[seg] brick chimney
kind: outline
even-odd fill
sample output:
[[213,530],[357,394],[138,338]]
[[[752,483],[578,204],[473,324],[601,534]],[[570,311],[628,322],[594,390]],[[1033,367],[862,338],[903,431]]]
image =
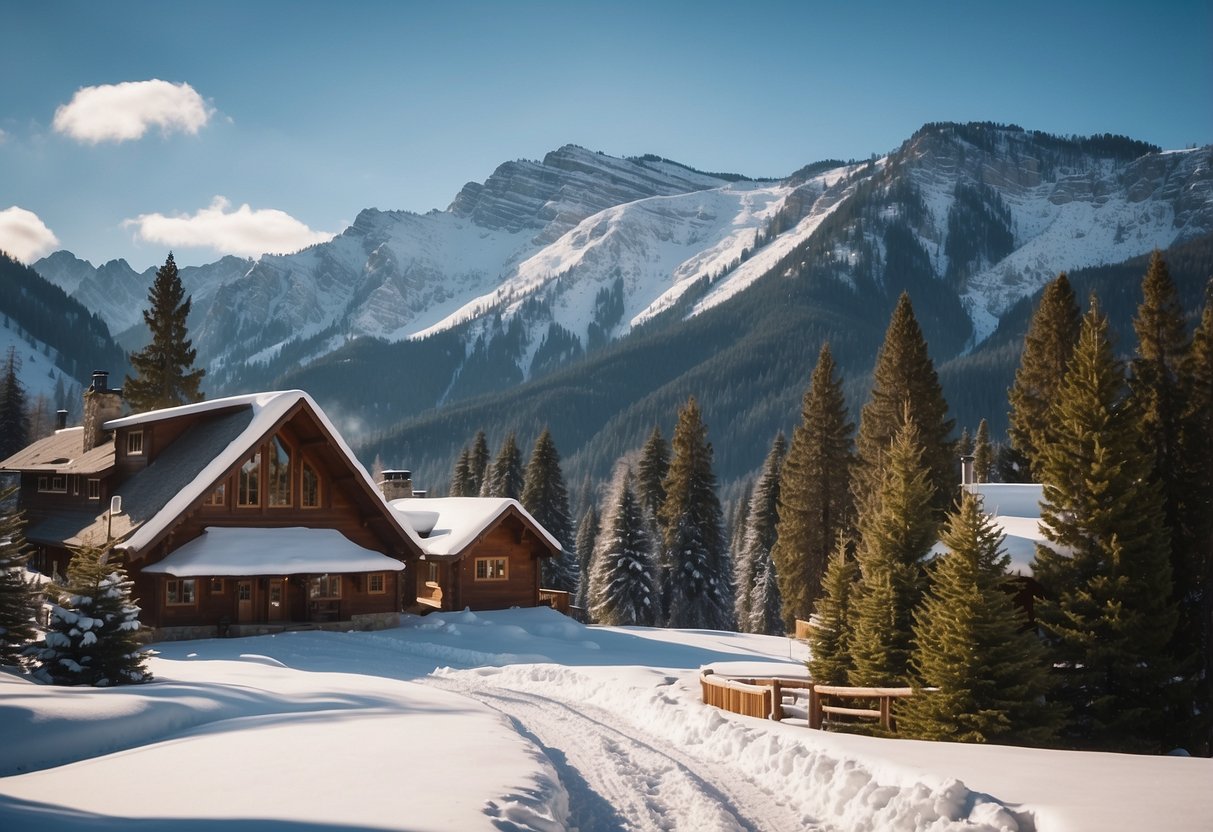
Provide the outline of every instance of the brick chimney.
[[397,499],[412,498],[414,494],[410,470],[385,470],[382,474],[383,480],[378,484],[385,500],[389,502]]
[[108,371],[98,370],[93,372],[92,381],[84,393],[83,450],[86,452],[104,443],[108,435],[102,428],[104,422],[121,417],[122,408],[121,390],[112,390],[108,388]]

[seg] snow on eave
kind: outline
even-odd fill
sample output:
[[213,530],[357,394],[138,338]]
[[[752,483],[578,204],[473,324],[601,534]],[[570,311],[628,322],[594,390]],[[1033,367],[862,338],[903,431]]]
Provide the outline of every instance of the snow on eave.
[[509,513],[514,512],[549,545],[554,556],[563,551],[562,545],[516,500],[508,498],[473,497],[448,497],[444,498],[404,498],[391,501],[388,505],[398,522],[416,536],[404,513],[408,511],[426,511],[437,512],[439,516],[434,528],[426,538],[416,538],[425,556],[447,559],[457,559],[463,556],[468,548]]
[[176,577],[282,575],[398,571],[405,569],[402,561],[355,544],[336,529],[295,527],[277,528],[245,527],[207,527],[202,535],[186,543],[158,562],[143,568],[143,572],[172,575]]
[[383,509],[384,516],[421,551],[421,541],[417,534],[387,508],[369,474],[356,457],[337,429],[310,395],[300,389],[237,396],[165,409],[109,421],[103,427],[110,429],[140,424],[150,421],[240,407],[251,407],[253,416],[248,425],[223,451],[215,456],[190,483],[115,548],[129,552],[137,552],[157,542],[170,527],[205,495],[264,438],[274,431],[299,404],[308,408],[346,458],[348,463],[361,477],[365,486]]

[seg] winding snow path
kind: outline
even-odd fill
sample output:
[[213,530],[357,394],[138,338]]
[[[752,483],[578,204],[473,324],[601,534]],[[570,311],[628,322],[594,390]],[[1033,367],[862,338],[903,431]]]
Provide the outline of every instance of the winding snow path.
[[570,802],[569,828],[585,832],[613,832],[617,830],[718,830],[722,832],[804,832],[821,827],[808,823],[774,795],[745,779],[733,768],[724,771],[710,763],[697,760],[593,705],[569,702],[527,691],[504,687],[498,679],[490,684],[474,674],[460,674],[430,677],[425,683],[470,697],[504,714],[521,734],[531,739],[554,765],[568,793]]

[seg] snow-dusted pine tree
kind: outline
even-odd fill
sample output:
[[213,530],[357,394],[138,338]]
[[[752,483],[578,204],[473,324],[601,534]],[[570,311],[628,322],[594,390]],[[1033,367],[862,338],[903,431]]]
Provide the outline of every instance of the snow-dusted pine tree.
[[748,480],[741,496],[734,501],[730,514],[728,539],[733,569],[733,584],[735,592],[734,614],[740,630],[747,631],[750,612],[750,596],[748,589],[753,585],[754,579],[753,564],[744,557],[746,537],[749,519],[750,507],[753,495],[753,482]]
[[[22,515],[15,511],[4,511],[0,516],[0,665],[19,665],[24,663],[23,653],[35,637],[35,620],[41,595],[37,585],[30,580],[24,568],[28,557],[23,536],[24,520]],[[13,494],[14,488],[0,492],[0,505],[4,504]]]
[[[780,471],[787,448],[785,436],[780,431],[773,442],[750,500],[745,538],[739,557],[745,568],[744,572],[745,582],[735,585],[736,596],[746,595],[747,603],[735,605],[738,610],[738,627],[744,631],[780,635],[784,632],[782,621],[772,629],[769,614],[773,606],[776,618],[782,617],[775,571],[770,554],[776,541],[777,512],[780,490]],[[741,569],[735,569],[735,574],[742,575]],[[762,629],[752,629],[758,622]]]
[[712,469],[712,449],[697,401],[692,396],[680,412],[674,435],[670,468],[664,484],[666,495],[660,517],[664,535],[665,560],[669,565],[668,584],[670,601],[668,623],[670,627],[727,630],[733,628],[732,571],[722,529],[722,511],[716,491],[716,479]]
[[470,466],[470,450],[465,446],[461,451],[453,470],[451,483],[448,496],[459,497],[476,496],[476,492],[472,489],[473,479]]
[[560,457],[549,430],[545,427],[534,447],[526,469],[521,502],[530,514],[561,543],[563,550],[559,557],[543,559],[542,580],[544,587],[570,592],[575,591],[578,582],[579,566],[569,508],[568,495],[560,465]]
[[515,434],[511,432],[507,437],[496,459],[490,468],[481,491],[482,496],[509,498],[517,500],[521,497],[524,481],[521,453],[518,447]]
[[589,610],[589,594],[591,569],[593,556],[599,531],[599,515],[596,507],[591,504],[586,508],[578,527],[576,542],[576,550],[579,562],[579,579],[573,604],[583,610]]
[[808,638],[811,657],[808,664],[811,677],[816,682],[840,685],[847,685],[853,664],[850,652],[852,599],[857,582],[859,571],[851,552],[853,544],[841,536],[829,558],[823,583],[823,594],[817,599]]
[[140,609],[130,598],[132,584],[121,564],[115,560],[107,562],[105,548],[93,546],[81,548],[74,553],[67,570],[68,585],[59,603],[52,605],[49,630],[32,651],[39,667],[35,675],[53,684],[70,685],[113,686],[151,681],[152,675],[145,667],[146,653],[140,649],[137,639]]
[[491,461],[491,457],[484,431],[480,429],[475,435],[469,455],[469,471],[470,475],[468,487],[470,493],[466,496],[479,496],[486,481],[489,477]]
[[591,571],[590,596],[590,610],[593,621],[601,624],[655,626],[660,614],[653,553],[643,512],[634,490],[632,473],[629,467],[620,465],[617,471],[605,508],[602,526],[596,543]]

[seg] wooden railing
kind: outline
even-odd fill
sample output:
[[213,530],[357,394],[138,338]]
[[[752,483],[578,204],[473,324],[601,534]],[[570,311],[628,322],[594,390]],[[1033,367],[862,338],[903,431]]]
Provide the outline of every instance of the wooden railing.
[[[739,678],[717,675],[709,668],[700,673],[703,703],[742,715],[779,721],[785,719],[784,698],[790,694],[795,700],[807,696],[807,723],[809,728],[822,729],[826,714],[853,718],[878,720],[882,728],[891,732],[896,729],[892,715],[892,699],[913,695],[912,688],[850,687],[815,684],[811,680],[780,677]],[[862,708],[851,705],[831,704],[831,698],[850,700],[875,700],[876,708]]]
[[570,593],[566,591],[562,591],[551,589],[539,588],[539,601],[540,605],[546,605],[566,615],[569,615],[570,609]]

